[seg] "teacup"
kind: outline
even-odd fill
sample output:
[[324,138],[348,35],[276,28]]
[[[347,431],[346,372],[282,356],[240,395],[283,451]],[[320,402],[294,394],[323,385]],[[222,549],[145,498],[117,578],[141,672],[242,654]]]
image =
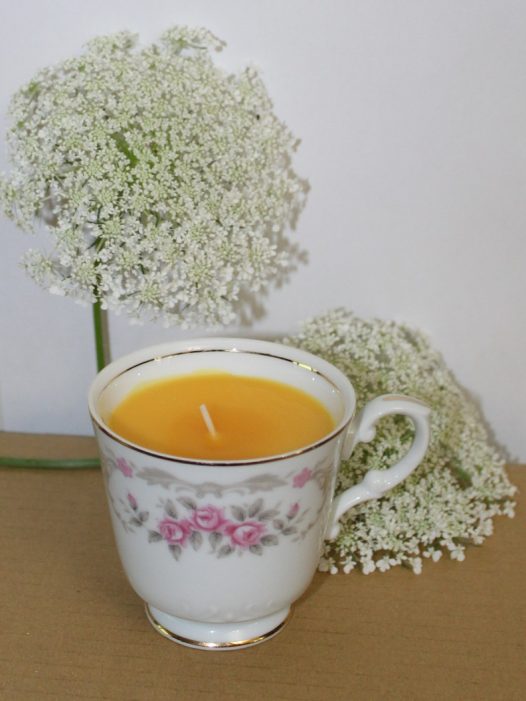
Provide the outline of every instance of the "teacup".
[[[420,464],[429,443],[429,409],[417,399],[390,394],[373,399],[357,414],[352,384],[340,370],[321,358],[290,346],[243,338],[206,338],[165,344],[143,349],[114,361],[98,374],[89,390],[89,406],[97,439],[117,548],[131,586],[144,601],[148,619],[159,633],[181,644],[200,649],[236,649],[262,642],[279,632],[288,619],[292,605],[308,587],[317,568],[324,540],[337,537],[340,517],[358,503],[377,498],[406,478]],[[292,452],[263,458],[214,462],[157,453],[122,438],[108,427],[108,417],[125,396],[141,382],[210,369],[280,381],[306,392],[322,403],[334,419],[335,428],[320,440]],[[389,414],[402,414],[410,418],[415,428],[414,441],[406,456],[387,470],[370,469],[362,481],[334,498],[335,482],[341,459],[347,459],[357,443],[373,440],[377,420]]]

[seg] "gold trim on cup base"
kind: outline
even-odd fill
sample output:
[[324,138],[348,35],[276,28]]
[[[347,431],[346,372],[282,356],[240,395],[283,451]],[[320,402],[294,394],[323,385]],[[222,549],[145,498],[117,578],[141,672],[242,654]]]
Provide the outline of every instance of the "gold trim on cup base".
[[196,640],[188,638],[169,630],[156,620],[148,604],[145,604],[146,615],[149,622],[158,633],[167,639],[178,644],[195,649],[208,650],[227,650],[247,648],[264,642],[277,635],[288,622],[293,614],[291,609],[282,621],[276,626],[270,630],[264,633],[254,637],[242,640],[225,642],[216,642]]

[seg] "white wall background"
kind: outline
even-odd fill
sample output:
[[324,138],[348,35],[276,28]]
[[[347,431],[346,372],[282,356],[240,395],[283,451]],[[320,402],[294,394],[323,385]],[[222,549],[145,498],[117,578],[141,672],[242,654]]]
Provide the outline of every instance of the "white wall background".
[[[243,334],[284,333],[296,331],[301,320],[336,306],[347,306],[363,317],[377,316],[406,322],[425,331],[463,384],[479,401],[498,442],[506,446],[511,457],[526,461],[526,316],[524,312],[526,247],[526,3],[520,0],[244,0],[3,0],[0,4],[0,167],[6,168],[4,137],[9,96],[40,68],[75,54],[90,37],[123,29],[138,31],[146,44],[174,23],[206,26],[229,44],[220,59],[231,70],[251,62],[260,67],[278,114],[302,140],[295,169],[311,183],[308,203],[294,235],[311,257],[284,288],[270,293],[266,301],[267,314]],[[26,431],[90,433],[84,393],[94,373],[90,310],[37,289],[18,267],[19,257],[34,241],[5,220],[0,221],[0,365],[1,429]],[[129,326],[125,318],[110,318],[114,357],[153,342],[184,336],[182,332],[154,326]]]

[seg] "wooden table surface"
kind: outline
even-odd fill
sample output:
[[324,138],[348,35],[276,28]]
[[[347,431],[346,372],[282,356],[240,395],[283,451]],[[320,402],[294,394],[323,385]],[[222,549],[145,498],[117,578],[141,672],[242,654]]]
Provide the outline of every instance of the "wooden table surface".
[[[155,633],[146,620],[142,604],[127,583],[117,558],[100,474],[96,469],[79,471],[0,469],[1,556],[0,699],[7,701],[79,699],[238,701],[259,699],[317,701],[377,700],[512,701],[526,698],[526,538],[525,515],[526,467],[510,466],[510,478],[520,488],[516,518],[495,518],[495,533],[480,547],[471,547],[463,564],[445,558],[437,563],[426,562],[421,576],[402,568],[366,576],[317,574],[307,594],[296,604],[292,619],[276,638],[250,649],[225,652],[196,651],[175,645]],[[0,434],[0,454],[66,457],[95,455],[93,439]]]

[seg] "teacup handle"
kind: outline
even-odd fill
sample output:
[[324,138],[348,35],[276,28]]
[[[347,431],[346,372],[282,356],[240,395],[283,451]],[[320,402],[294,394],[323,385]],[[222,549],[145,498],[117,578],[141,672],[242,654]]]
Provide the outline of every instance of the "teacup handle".
[[358,442],[370,442],[375,436],[375,424],[382,417],[394,414],[401,414],[410,418],[416,428],[413,442],[407,454],[397,463],[385,471],[373,469],[367,472],[362,481],[336,497],[333,502],[326,539],[336,538],[340,529],[339,520],[344,513],[359,503],[380,497],[402,481],[420,464],[426,452],[430,437],[429,408],[418,399],[397,395],[382,395],[369,402],[355,419],[350,424],[343,448],[342,458],[347,459]]

